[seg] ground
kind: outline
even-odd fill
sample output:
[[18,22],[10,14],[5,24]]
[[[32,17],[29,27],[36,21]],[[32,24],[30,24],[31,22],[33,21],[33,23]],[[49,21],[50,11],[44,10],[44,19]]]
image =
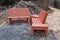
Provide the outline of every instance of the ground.
[[60,38],[60,28],[59,30],[60,26],[59,28],[60,24],[60,18],[59,20],[60,16],[60,13],[59,15],[60,11],[60,10],[53,8],[50,9],[54,10],[53,13],[47,13],[49,14],[46,20],[46,22],[49,26],[49,30],[53,30],[53,33],[51,32],[50,31],[47,37],[42,37],[32,36],[31,33],[31,25],[27,23],[16,23],[9,25],[6,23],[0,27],[0,40],[60,40],[59,36]]
[[47,37],[42,37],[32,36],[31,33],[31,25],[27,23],[16,23],[9,25],[6,23],[1,27],[0,28],[0,40],[55,40],[54,36],[50,33],[49,34]]
[[0,18],[0,24],[4,23],[3,22],[2,18],[1,20]]
[[0,12],[0,24],[1,24],[6,21],[7,17],[8,10],[3,10],[5,11]]
[[55,37],[56,35],[57,40],[60,40],[60,9],[58,9],[50,7],[53,11],[53,13],[49,13],[49,14],[46,21],[47,22],[49,26],[49,30],[53,30]]

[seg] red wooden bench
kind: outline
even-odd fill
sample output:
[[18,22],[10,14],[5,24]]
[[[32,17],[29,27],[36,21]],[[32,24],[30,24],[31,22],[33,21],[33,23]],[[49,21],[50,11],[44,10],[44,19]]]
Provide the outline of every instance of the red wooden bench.
[[8,18],[7,21],[9,25],[13,20],[21,20],[25,21],[25,18],[27,22],[30,23],[30,15],[29,8],[15,8],[13,9],[9,9],[8,12],[9,12],[8,14]]
[[32,21],[31,19],[32,25],[31,29],[32,33],[32,37],[34,34],[34,30],[44,30],[45,35],[47,36],[48,34],[48,25],[46,24],[44,24],[47,16],[48,15],[47,12],[46,12],[43,10],[41,10],[37,18],[36,16],[34,17],[35,16],[31,17]]

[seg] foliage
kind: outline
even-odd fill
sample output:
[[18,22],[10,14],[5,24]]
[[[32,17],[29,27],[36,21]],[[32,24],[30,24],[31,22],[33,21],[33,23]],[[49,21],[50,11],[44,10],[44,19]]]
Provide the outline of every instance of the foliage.
[[21,0],[0,0],[0,5],[3,5],[1,6],[5,5],[6,6],[11,5],[16,2]]

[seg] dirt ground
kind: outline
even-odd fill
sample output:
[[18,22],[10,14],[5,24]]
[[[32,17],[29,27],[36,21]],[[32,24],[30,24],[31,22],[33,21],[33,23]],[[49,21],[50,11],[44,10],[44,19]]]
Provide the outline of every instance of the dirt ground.
[[49,13],[48,18],[47,16],[46,24],[47,22],[49,26],[49,30],[53,30],[55,37],[56,35],[57,40],[60,40],[60,10],[55,8],[53,8],[49,7],[53,10],[53,13]]
[[0,23],[1,25],[4,21],[4,19],[0,19]]
[[1,12],[0,13],[0,24],[1,24],[6,21],[7,17],[8,10],[6,10]]
[[0,18],[0,25],[7,20],[6,19],[6,18]]

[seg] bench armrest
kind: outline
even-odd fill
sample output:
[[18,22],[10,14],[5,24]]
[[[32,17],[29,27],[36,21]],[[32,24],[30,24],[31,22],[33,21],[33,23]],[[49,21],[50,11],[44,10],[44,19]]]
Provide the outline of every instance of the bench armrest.
[[31,18],[38,18],[40,16],[38,15],[31,15]]

